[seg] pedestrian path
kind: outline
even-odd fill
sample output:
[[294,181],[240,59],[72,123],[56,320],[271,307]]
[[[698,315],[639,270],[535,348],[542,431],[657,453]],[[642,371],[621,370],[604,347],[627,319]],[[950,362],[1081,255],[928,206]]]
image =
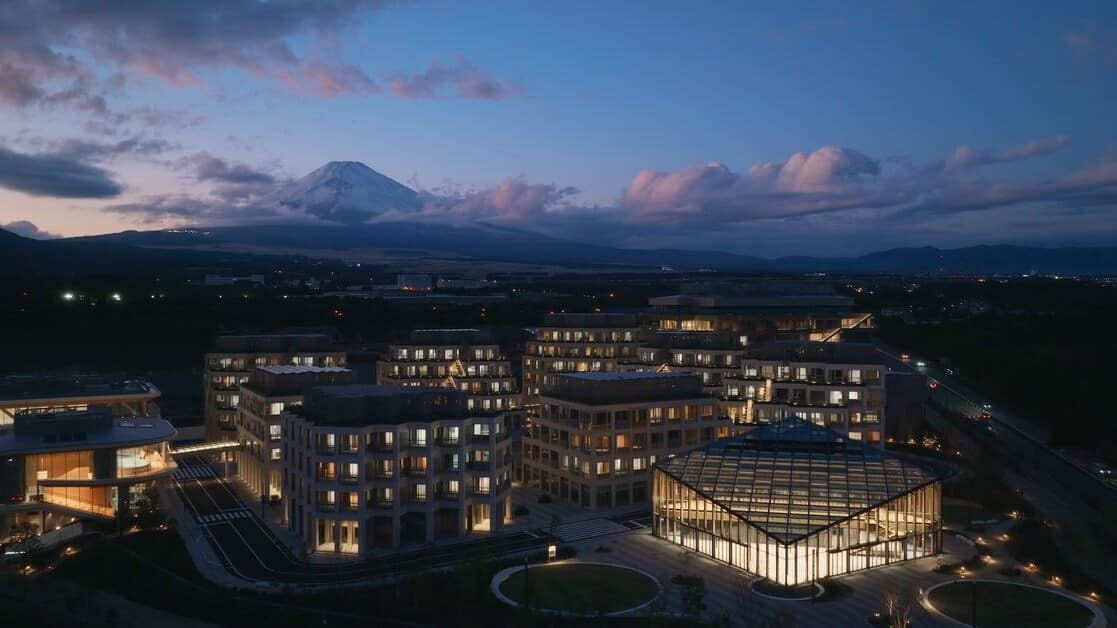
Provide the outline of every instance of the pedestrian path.
[[180,466],[176,471],[174,475],[174,479],[179,480],[208,478],[215,477],[214,471],[208,466]]
[[251,518],[253,515],[246,509],[238,509],[212,514],[202,515],[196,518],[203,524],[208,524],[237,519]]
[[623,532],[631,531],[629,527],[611,520],[603,518],[597,518],[560,525],[555,527],[552,533],[566,543]]

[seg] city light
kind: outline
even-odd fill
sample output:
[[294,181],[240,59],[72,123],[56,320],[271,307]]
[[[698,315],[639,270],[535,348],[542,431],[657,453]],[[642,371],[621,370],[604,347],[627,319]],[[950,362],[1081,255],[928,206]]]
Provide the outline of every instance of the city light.
[[72,301],[76,298],[74,293],[72,292],[66,292],[62,294],[62,300],[67,301]]
[[112,293],[111,298],[114,302],[121,302],[122,298],[121,294],[119,293]]

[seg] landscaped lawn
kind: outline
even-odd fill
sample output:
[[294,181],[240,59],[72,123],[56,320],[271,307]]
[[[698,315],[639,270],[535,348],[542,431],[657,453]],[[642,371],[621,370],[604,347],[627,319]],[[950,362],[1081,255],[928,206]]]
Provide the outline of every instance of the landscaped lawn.
[[659,594],[659,586],[654,580],[638,572],[621,567],[593,564],[568,563],[548,565],[515,572],[500,584],[500,591],[509,598],[517,602],[539,608],[590,615],[620,611],[638,606],[654,599]]
[[1093,619],[1092,613],[1082,604],[1057,594],[1033,588],[1020,586],[1010,583],[966,581],[944,585],[930,592],[929,599],[935,608],[947,615],[968,624],[972,618],[975,584],[977,588],[977,625],[983,628],[1081,628],[1089,625]]

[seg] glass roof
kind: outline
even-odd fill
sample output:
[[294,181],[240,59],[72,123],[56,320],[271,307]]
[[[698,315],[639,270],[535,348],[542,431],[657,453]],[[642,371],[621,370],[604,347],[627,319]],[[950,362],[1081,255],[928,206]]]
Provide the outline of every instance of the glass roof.
[[760,529],[779,542],[790,543],[938,479],[931,471],[889,455],[879,449],[796,417],[790,417],[773,424],[756,428],[749,433],[720,440],[660,463],[658,468],[743,520]]

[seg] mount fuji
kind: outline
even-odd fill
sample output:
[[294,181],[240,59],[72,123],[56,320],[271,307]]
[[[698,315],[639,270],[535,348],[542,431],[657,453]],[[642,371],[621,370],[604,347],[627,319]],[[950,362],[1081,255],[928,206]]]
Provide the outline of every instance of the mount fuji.
[[420,210],[422,203],[417,192],[359,162],[349,161],[333,161],[296,180],[281,187],[262,199],[262,204],[277,206],[294,213],[305,213],[323,220],[350,224],[360,223],[391,210],[410,212]]

